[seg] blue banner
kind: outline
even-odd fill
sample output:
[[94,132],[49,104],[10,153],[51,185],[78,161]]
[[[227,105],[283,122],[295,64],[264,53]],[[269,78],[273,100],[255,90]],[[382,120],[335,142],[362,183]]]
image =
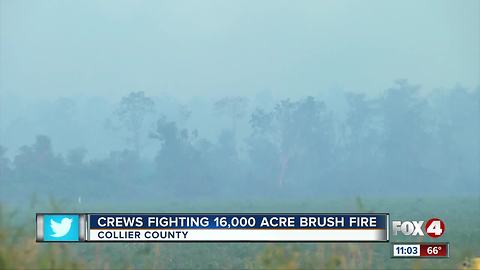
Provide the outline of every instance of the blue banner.
[[385,229],[387,226],[387,214],[89,214],[89,228],[92,229]]

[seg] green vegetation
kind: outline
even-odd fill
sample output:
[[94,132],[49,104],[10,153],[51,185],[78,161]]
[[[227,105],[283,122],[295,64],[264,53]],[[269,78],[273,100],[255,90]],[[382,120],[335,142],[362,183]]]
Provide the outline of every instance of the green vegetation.
[[[151,204],[110,206],[106,204],[100,207],[94,206],[73,207],[63,210],[86,211],[136,211],[165,212],[169,211],[200,212],[214,211],[233,212],[337,212],[355,211],[390,212],[393,219],[425,219],[435,216],[442,218],[446,223],[446,233],[440,240],[451,242],[451,258],[446,260],[422,259],[390,259],[390,244],[298,243],[280,243],[276,244],[254,243],[239,244],[231,243],[194,243],[182,244],[178,243],[150,244],[138,243],[80,244],[50,244],[34,242],[34,212],[51,210],[59,211],[59,203],[50,202],[48,207],[33,206],[28,210],[11,211],[0,207],[0,269],[82,269],[155,269],[170,268],[193,269],[303,269],[307,268],[326,269],[458,269],[464,260],[479,255],[480,247],[480,235],[479,228],[471,225],[480,223],[479,198],[444,199],[440,198],[417,199],[397,198],[387,199],[343,199],[289,203],[285,202],[277,203],[272,202],[217,204],[207,202],[187,205],[183,207],[176,203],[160,204],[156,207]],[[430,241],[430,239],[422,239],[391,236],[393,241]]]

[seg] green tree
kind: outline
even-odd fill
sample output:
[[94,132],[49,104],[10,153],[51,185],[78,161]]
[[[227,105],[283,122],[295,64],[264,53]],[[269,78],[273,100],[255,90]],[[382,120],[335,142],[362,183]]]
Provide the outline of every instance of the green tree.
[[[258,148],[259,142],[263,140],[263,145],[268,145],[272,153],[277,153],[278,166],[267,166],[280,169],[277,178],[278,186],[282,187],[289,174],[299,176],[307,181],[314,179],[318,179],[318,175],[322,173],[320,168],[328,168],[333,156],[333,134],[332,119],[323,102],[321,102],[312,97],[307,98],[294,102],[288,100],[284,100],[277,104],[273,111],[267,112],[260,110],[256,110],[252,115],[250,121],[253,131],[253,135],[249,142],[251,146],[256,145]],[[252,151],[250,155],[255,159],[256,151]],[[260,155],[265,156],[264,154],[257,153]]]
[[213,184],[208,173],[209,167],[201,152],[197,149],[193,143],[195,137],[186,129],[178,128],[177,124],[172,121],[168,121],[165,117],[161,117],[157,122],[156,129],[150,136],[160,142],[161,147],[157,154],[155,159],[158,171],[159,177],[165,180],[165,188],[173,193],[193,195],[193,196],[202,195],[209,191]]
[[388,89],[380,99],[379,109],[382,117],[383,127],[383,135],[381,146],[384,157],[383,175],[386,179],[406,183],[424,183],[429,181],[433,177],[427,169],[425,165],[428,151],[432,146],[431,125],[425,118],[427,104],[425,99],[419,96],[419,86],[410,84],[405,80],[398,80],[392,88]]

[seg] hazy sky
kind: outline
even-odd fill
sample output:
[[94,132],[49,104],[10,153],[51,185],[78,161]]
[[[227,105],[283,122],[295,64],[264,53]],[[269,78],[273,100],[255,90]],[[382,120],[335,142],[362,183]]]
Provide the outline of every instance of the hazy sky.
[[21,96],[46,97],[68,96],[80,94],[119,97],[129,92],[142,90],[151,95],[166,93],[182,98],[199,95],[247,95],[266,90],[281,95],[293,96],[317,93],[322,90],[336,88],[358,91],[378,91],[389,87],[396,78],[406,78],[427,88],[449,87],[457,83],[470,87],[478,87],[480,70],[479,40],[480,22],[480,1],[436,1],[278,1],[256,1],[250,0],[220,1],[103,1],[37,1],[1,0],[0,65],[0,86],[3,93],[16,93]]

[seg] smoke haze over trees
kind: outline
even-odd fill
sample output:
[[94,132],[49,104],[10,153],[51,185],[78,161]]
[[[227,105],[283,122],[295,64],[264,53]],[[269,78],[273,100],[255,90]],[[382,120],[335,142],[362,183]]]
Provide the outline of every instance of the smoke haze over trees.
[[185,198],[236,199],[293,199],[343,196],[432,195],[479,195],[480,137],[479,87],[480,83],[480,0],[448,1],[294,1],[276,0],[252,1],[141,1],[119,0],[89,1],[51,1],[0,0],[0,202],[22,201],[34,194],[71,200],[119,202],[127,195],[140,199],[173,200]]
[[[28,109],[44,119],[25,118],[2,122],[3,133],[24,131],[20,138],[31,141],[15,149],[4,139],[0,148],[0,197],[6,202],[28,198],[34,193],[70,200],[79,197],[89,201],[115,200],[127,195],[140,199],[217,198],[221,199],[286,198],[294,199],[338,196],[443,194],[447,195],[478,195],[480,170],[480,90],[457,87],[447,90],[438,90],[422,95],[418,86],[404,80],[397,80],[379,96],[368,96],[361,93],[337,92],[336,99],[308,96],[296,99],[265,100],[261,102],[238,96],[211,100],[209,105],[183,104],[172,99],[165,103],[165,98],[152,96],[140,91],[132,92],[118,101],[110,103],[93,99],[86,103],[70,98],[63,98],[50,102],[47,112],[41,105]],[[22,122],[28,123],[40,122],[48,127],[40,134],[33,134],[34,127],[26,127]],[[57,148],[58,143],[74,147],[64,151]],[[91,152],[89,146],[98,146],[104,150]],[[55,121],[49,121],[49,114],[54,114]],[[204,135],[201,130],[210,130],[210,134]],[[87,137],[97,142],[88,144]]]

